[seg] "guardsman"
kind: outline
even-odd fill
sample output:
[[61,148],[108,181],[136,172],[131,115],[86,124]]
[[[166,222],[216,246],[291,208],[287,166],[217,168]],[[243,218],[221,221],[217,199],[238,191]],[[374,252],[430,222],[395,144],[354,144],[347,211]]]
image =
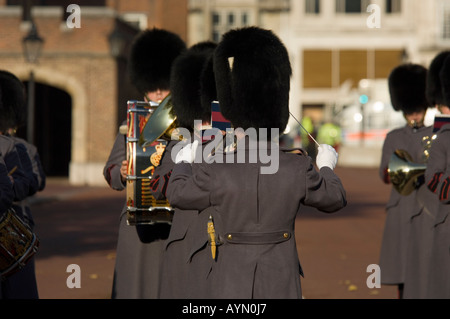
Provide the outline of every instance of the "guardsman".
[[[333,171],[337,161],[337,153],[328,145],[320,145],[317,159],[317,169],[311,159],[298,149],[297,154],[281,151],[277,143],[279,136],[285,129],[289,116],[288,109],[291,69],[288,53],[284,45],[273,32],[255,27],[249,27],[230,31],[225,34],[215,51],[213,60],[218,99],[223,116],[230,121],[235,131],[236,143],[215,152],[214,156],[204,159],[194,171],[192,163],[199,143],[194,141],[172,155],[176,163],[169,182],[167,196],[172,206],[181,209],[193,209],[201,211],[212,207],[211,218],[218,245],[211,245],[211,257],[214,261],[208,280],[209,298],[282,298],[302,298],[300,278],[302,272],[298,258],[295,236],[295,217],[304,205],[312,206],[325,212],[335,212],[347,205],[345,191],[339,178]],[[266,157],[256,154],[271,154],[274,159],[273,167],[267,167]]]
[[[383,144],[381,160],[379,171],[380,178],[387,184],[392,183],[388,170],[392,155],[399,149],[406,151],[411,157],[411,161],[417,163],[424,163],[424,155],[423,138],[431,135],[431,127],[424,127],[424,120],[429,104],[425,95],[427,74],[427,69],[421,65],[413,64],[402,64],[393,69],[390,74],[388,81],[391,100],[394,110],[402,112],[407,123],[402,127],[394,129],[388,133]],[[385,285],[396,285],[398,289],[398,295],[399,299],[403,298],[403,292],[406,285],[406,271],[410,271],[413,266],[407,263],[408,250],[410,246],[411,219],[420,215],[423,210],[423,205],[419,205],[417,201],[417,188],[408,195],[401,195],[393,186],[386,207],[386,216],[380,252],[381,283]]]
[[[208,62],[212,62],[212,55],[216,46],[213,42],[206,41],[195,44],[182,54],[174,61],[171,74],[171,95],[173,106],[173,112],[176,117],[177,127],[187,131],[191,138],[203,139],[205,131],[211,124],[211,104],[216,98],[216,92],[214,83],[214,73],[208,71]],[[197,236],[206,235],[206,222],[203,224],[198,210],[190,210],[184,211],[175,209],[170,232],[164,251],[161,282],[160,298],[167,299],[182,299],[201,298],[197,294],[202,292],[207,276],[208,269],[199,265],[193,266],[193,259],[198,257],[203,252],[206,241],[199,245],[195,245]],[[180,140],[171,140],[167,146],[160,165],[155,170],[153,179],[159,181],[154,193],[155,198],[165,197],[172,170],[175,164],[171,157],[172,149]],[[197,224],[204,226],[201,232],[196,232]],[[201,144],[206,145],[210,140],[204,139]],[[211,265],[211,258],[206,261]],[[194,250],[195,256],[190,255]]]
[[[120,222],[112,294],[113,299],[145,299],[158,297],[159,277],[163,249],[171,227],[166,224],[127,226],[126,214],[127,206],[125,202],[120,215]],[[129,61],[129,72],[132,83],[147,101],[160,102],[170,93],[170,74],[172,64],[176,57],[186,49],[185,43],[178,35],[166,30],[154,28],[143,31],[137,35],[132,45]],[[126,189],[127,165],[126,136],[119,132],[104,168],[104,176],[110,187],[115,190],[122,191]]]
[[[3,93],[1,98],[0,125],[0,134],[9,138],[14,142],[20,162],[22,168],[28,182],[28,191],[25,197],[16,198],[12,206],[15,212],[33,232],[34,228],[34,220],[29,206],[27,200],[37,192],[43,190],[45,186],[45,174],[42,168],[37,148],[23,139],[14,136],[16,129],[23,124],[26,117],[25,91],[22,82],[13,74],[4,70],[0,70],[0,86]],[[22,269],[7,278],[2,284],[2,293],[4,298],[19,299],[38,299],[39,297],[35,269],[35,264],[34,257],[31,258]]]
[[[436,217],[433,224],[433,235],[430,250],[429,266],[430,272],[422,274],[428,278],[426,298],[437,299],[450,299],[450,217],[449,219],[450,208],[450,124],[447,123],[439,127],[436,136],[431,145],[429,158],[425,172],[425,183],[434,196],[438,206]],[[442,90],[442,95],[437,94],[437,99],[433,100],[433,105],[438,109],[440,113],[450,116],[450,52],[446,51],[440,54],[445,56],[440,73],[439,71]]]

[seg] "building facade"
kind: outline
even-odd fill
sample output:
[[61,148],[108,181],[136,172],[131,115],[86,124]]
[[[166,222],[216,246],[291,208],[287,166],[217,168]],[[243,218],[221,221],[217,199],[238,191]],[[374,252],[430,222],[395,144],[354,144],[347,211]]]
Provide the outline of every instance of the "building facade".
[[[309,116],[318,127],[325,122],[336,122],[344,128],[344,142],[350,145],[361,145],[361,139],[365,139],[364,144],[380,148],[387,131],[403,123],[402,115],[393,111],[388,93],[387,78],[394,67],[404,62],[413,62],[428,66],[434,56],[450,46],[450,0],[329,0],[261,1],[189,0],[188,38],[198,40],[206,37],[218,41],[223,33],[232,28],[248,25],[258,25],[272,30],[279,35],[289,49],[293,70],[290,104],[291,113],[298,119]],[[288,125],[298,133],[298,125],[292,117]],[[359,100],[361,94],[368,97],[362,106]]]
[[[77,185],[105,185],[102,171],[120,124],[126,117],[126,100],[141,99],[128,81],[127,60],[131,41],[138,31],[155,26],[167,29],[180,35],[189,46],[204,40],[220,41],[222,34],[233,28],[255,25],[272,30],[279,35],[288,48],[293,69],[290,104],[291,113],[298,119],[309,116],[317,124],[336,120],[343,128],[345,144],[360,147],[362,138],[367,146],[373,146],[379,150],[387,130],[399,124],[403,119],[392,110],[387,92],[387,78],[393,67],[404,62],[413,62],[427,66],[437,53],[450,47],[450,0],[152,0],[0,0],[0,68],[14,73],[23,81],[27,88],[34,84],[34,98],[33,139],[39,149],[47,175],[68,177],[70,182]],[[23,40],[34,24],[44,41],[37,63],[28,63],[24,57]],[[77,4],[80,9],[79,27],[75,26],[76,11],[68,9],[70,4]],[[292,117],[289,123],[291,134],[300,130]],[[115,47],[110,40],[113,35],[122,40]],[[369,98],[364,105],[358,99],[363,93]],[[29,135],[25,127],[20,134]],[[343,149],[339,161],[345,157]]]
[[[178,34],[187,42],[187,0],[148,0],[144,1],[132,0],[55,1],[49,0],[0,0],[0,68],[16,74],[25,84],[28,89],[33,82],[34,92],[34,125],[33,136],[34,144],[38,147],[44,167],[48,176],[60,176],[69,178],[70,183],[78,185],[106,185],[102,172],[121,122],[126,119],[126,101],[132,99],[142,99],[128,81],[127,60],[130,45],[133,38],[140,30],[153,27],[165,28]],[[29,34],[33,23],[44,42],[37,63],[28,63],[24,57],[23,39]],[[113,48],[109,38],[114,35],[120,39],[118,47]],[[29,136],[28,125],[22,133],[23,137]],[[78,8],[69,8],[69,4],[77,4]]]
[[[293,64],[297,66],[293,81],[292,100],[292,108],[299,116],[310,115],[318,122],[338,120],[349,133],[347,143],[360,142],[352,139],[360,126],[367,130],[366,142],[380,146],[384,140],[385,132],[399,125],[399,115],[392,110],[388,93],[387,78],[394,67],[402,63],[409,62],[421,64],[427,67],[437,53],[448,48],[448,7],[449,1],[443,0],[426,1],[406,0],[302,0],[291,2],[289,36],[287,40],[292,54]],[[362,104],[358,98],[364,94],[369,99]],[[356,134],[357,140],[361,134]]]

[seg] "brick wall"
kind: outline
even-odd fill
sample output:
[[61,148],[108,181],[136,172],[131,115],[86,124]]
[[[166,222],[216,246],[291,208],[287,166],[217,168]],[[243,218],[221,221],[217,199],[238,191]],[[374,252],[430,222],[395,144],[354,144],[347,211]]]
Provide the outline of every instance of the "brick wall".
[[[126,100],[131,99],[139,99],[134,88],[130,85],[126,71],[126,54],[118,61],[111,55],[107,36],[113,31],[115,24],[115,9],[120,13],[133,12],[141,12],[148,15],[148,27],[157,26],[175,32],[186,40],[187,0],[150,0],[146,1],[136,0],[106,0],[106,7],[101,8],[81,7],[81,28],[68,29],[63,18],[63,7],[39,7],[33,9],[33,17],[40,35],[45,40],[39,63],[34,66],[36,82],[56,87],[69,93],[72,99],[72,149],[70,166],[75,167],[75,177],[68,176],[70,180],[80,184],[94,184],[105,185],[101,170],[107,159],[118,130],[118,123],[126,117]],[[22,13],[20,7],[4,6],[6,0],[0,0],[0,69],[5,69],[15,73],[22,81],[27,81],[31,65],[25,62],[23,55],[22,40],[28,31],[25,24],[21,23]],[[93,172],[97,177],[83,176],[83,172]]]

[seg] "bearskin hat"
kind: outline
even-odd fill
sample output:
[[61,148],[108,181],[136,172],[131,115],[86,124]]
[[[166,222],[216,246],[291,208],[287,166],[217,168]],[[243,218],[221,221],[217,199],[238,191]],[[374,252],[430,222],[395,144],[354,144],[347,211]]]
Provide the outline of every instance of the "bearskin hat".
[[430,64],[428,71],[427,82],[426,95],[429,102],[431,106],[433,106],[445,104],[442,89],[440,74],[442,68],[444,64],[445,59],[450,55],[450,51],[442,51],[434,58]]
[[450,106],[450,55],[446,57],[446,58],[440,72],[440,76],[442,89],[442,100],[439,104],[447,106]]
[[186,44],[178,35],[169,31],[161,29],[154,28],[143,31],[136,36],[132,43],[129,61],[129,71],[131,83],[143,94],[160,89],[169,90],[170,86],[170,73],[172,64],[176,57],[186,49]]
[[223,116],[228,119],[235,128],[246,129],[252,127],[256,129],[261,128],[278,128],[282,132],[286,127],[289,117],[289,102],[290,80],[292,71],[287,50],[281,41],[272,31],[254,27],[247,27],[231,30],[225,34],[215,51],[214,58],[214,71],[217,89],[217,94]]
[[426,97],[426,91],[427,69],[421,65],[409,63],[407,64],[403,64],[393,69],[388,79],[391,102],[394,110],[403,112],[407,114],[417,111],[426,110],[430,105]]
[[4,70],[0,70],[0,88],[1,92],[0,105],[1,130],[3,131],[7,129],[17,127],[24,124],[26,119],[26,98],[24,84],[13,74]]
[[[217,45],[214,42],[206,41],[197,44],[188,49],[176,58],[172,66],[170,81],[170,88],[173,107],[173,111],[177,118],[177,125],[186,128],[193,128],[194,120],[210,121],[211,111],[202,107],[201,100],[201,94],[202,72],[208,59],[213,53]],[[203,78],[203,81],[214,81],[213,76],[207,80]]]
[[213,53],[206,59],[205,63],[201,72],[200,90],[201,98],[201,104],[205,115],[207,115],[209,120],[211,120],[211,110],[212,104],[211,106],[212,101],[216,101],[218,100],[217,96],[217,92],[215,79],[213,65]]

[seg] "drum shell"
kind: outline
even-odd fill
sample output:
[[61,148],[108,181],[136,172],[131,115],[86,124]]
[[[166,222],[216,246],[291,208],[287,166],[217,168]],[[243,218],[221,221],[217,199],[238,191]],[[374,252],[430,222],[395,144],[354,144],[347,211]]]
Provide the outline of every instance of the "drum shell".
[[145,147],[140,146],[139,141],[143,130],[149,119],[158,106],[152,103],[133,101],[129,101],[127,115],[127,154],[128,164],[126,189],[127,195],[127,223],[132,226],[142,224],[167,223],[171,223],[173,215],[173,211],[166,199],[162,200],[157,200],[152,194],[150,189],[154,170],[158,165],[168,143],[165,139],[157,139],[151,144]]
[[37,252],[39,245],[39,239],[31,230],[17,215],[13,209],[10,209],[1,216],[0,221],[0,278],[4,278],[13,274],[23,268],[33,255]]

